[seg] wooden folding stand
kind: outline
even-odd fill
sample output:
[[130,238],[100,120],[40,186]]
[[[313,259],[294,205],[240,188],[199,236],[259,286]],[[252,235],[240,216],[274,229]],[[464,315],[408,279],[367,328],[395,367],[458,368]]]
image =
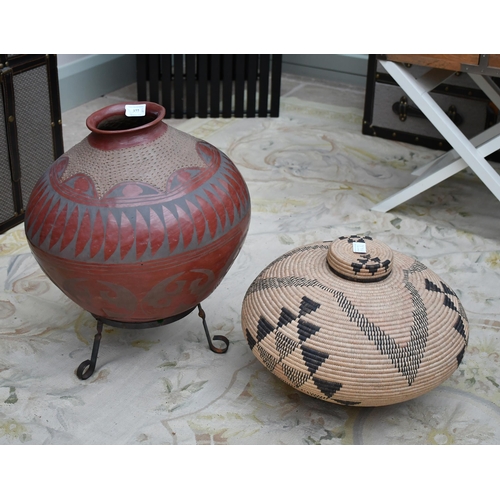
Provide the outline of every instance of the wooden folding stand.
[[[449,143],[453,149],[429,163],[417,169],[413,173],[417,178],[410,185],[374,206],[373,211],[386,212],[403,203],[469,166],[500,201],[500,176],[485,158],[500,148],[500,123],[490,127],[470,140],[463,134],[443,110],[439,107],[429,93],[452,74],[458,71],[467,73],[481,90],[486,94],[496,107],[500,109],[500,90],[491,77],[500,75],[500,55],[430,55],[385,55],[380,58],[380,63]],[[408,69],[407,64],[415,64],[429,67],[429,71],[419,78],[414,77]]]

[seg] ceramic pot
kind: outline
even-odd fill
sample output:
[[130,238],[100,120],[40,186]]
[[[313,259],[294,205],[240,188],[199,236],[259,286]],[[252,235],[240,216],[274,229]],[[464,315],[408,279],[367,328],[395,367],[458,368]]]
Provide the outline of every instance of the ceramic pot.
[[[144,323],[179,316],[191,310],[213,292],[227,272],[241,249],[249,226],[250,214],[249,192],[242,176],[228,157],[212,145],[163,123],[165,109],[157,103],[115,103],[90,115],[86,123],[91,132],[86,138],[57,159],[36,184],[26,209],[25,228],[31,250],[44,272],[72,300],[96,317],[124,323]],[[145,104],[145,117],[127,117],[125,110],[138,104]]]
[[289,385],[311,396],[337,404],[356,406],[382,406],[409,400],[430,391],[451,376],[462,360],[468,340],[469,330],[466,314],[456,293],[430,269],[410,256],[394,251],[384,244],[367,236],[340,237],[333,242],[319,242],[294,249],[274,261],[253,281],[244,298],[242,310],[242,325],[250,348],[259,361],[274,374]]

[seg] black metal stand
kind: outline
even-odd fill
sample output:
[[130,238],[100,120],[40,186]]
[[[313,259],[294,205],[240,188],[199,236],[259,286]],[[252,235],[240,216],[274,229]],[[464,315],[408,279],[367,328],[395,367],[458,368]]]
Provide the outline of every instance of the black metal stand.
[[98,319],[97,328],[97,333],[94,338],[94,341],[92,350],[91,359],[85,361],[80,364],[77,370],[77,375],[81,380],[85,380],[89,378],[93,373],[95,369],[98,353],[99,348],[102,335],[103,322]]
[[210,349],[211,350],[216,353],[222,354],[227,352],[229,345],[229,341],[225,336],[219,335],[215,335],[212,339],[222,341],[226,344],[224,348],[218,348],[214,346],[211,340],[210,335],[205,318],[206,318],[205,313],[200,304],[197,305],[199,311],[198,314],[202,321],[205,332]]
[[[100,317],[94,316],[97,320],[97,333],[95,336],[90,360],[86,360],[80,364],[76,372],[78,379],[85,380],[92,376],[95,370],[102,333],[103,324],[117,327],[138,329],[154,327],[160,326],[172,323],[186,316],[194,310],[193,308],[185,312],[175,316],[161,320],[145,323],[131,323],[119,322]],[[221,348],[216,347],[212,342],[206,321],[206,315],[200,304],[198,304],[198,314],[202,321],[203,327],[206,335],[210,350],[215,353],[222,354],[228,351],[229,341],[225,336],[219,335],[214,335],[213,340],[224,342],[225,347]]]

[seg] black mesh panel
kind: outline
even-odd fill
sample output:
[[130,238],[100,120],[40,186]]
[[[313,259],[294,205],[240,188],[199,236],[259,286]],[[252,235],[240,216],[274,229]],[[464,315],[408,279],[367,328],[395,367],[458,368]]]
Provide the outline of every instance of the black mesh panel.
[[21,187],[24,207],[26,207],[29,197],[35,184],[42,174],[54,161],[49,88],[46,66],[40,66],[33,69],[14,75],[15,102],[17,127],[19,142],[20,163],[22,167]]

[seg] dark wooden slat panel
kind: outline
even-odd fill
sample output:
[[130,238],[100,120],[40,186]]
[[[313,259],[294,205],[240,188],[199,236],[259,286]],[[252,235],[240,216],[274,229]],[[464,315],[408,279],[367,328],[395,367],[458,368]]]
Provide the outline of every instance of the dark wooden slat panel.
[[183,118],[184,114],[184,56],[181,54],[175,54],[174,57],[174,118]]
[[186,117],[191,118],[195,117],[196,111],[196,83],[195,79],[196,57],[195,55],[185,55],[186,75]]
[[258,117],[266,117],[268,113],[268,103],[269,81],[270,59],[270,55],[260,55],[259,68],[259,106]]
[[211,62],[210,63],[210,117],[219,117],[220,113],[220,70],[220,55],[212,54],[210,57]]
[[279,116],[279,109],[281,85],[282,55],[235,54],[225,54],[197,55],[193,54],[163,55],[146,55],[140,54],[136,56],[137,62],[137,85],[138,99],[161,102],[166,110],[166,118],[180,118],[184,117],[191,118],[197,115],[201,117],[216,117],[223,116],[252,117]]
[[257,75],[258,55],[250,54],[247,60],[247,96],[246,115],[248,118],[255,117],[256,103],[256,89]]
[[172,85],[171,83],[172,79],[172,55],[169,54],[161,56],[161,63],[162,85],[162,104],[166,111],[165,118],[172,118],[172,101],[171,97]]
[[281,82],[282,62],[282,54],[274,54],[272,57],[271,82],[271,94],[270,117],[279,117],[280,105]]
[[222,116],[225,118],[230,118],[232,114],[232,105],[233,83],[233,54],[225,54],[223,57],[223,105]]
[[207,87],[208,77],[208,56],[204,54],[205,55],[198,55],[198,65],[197,69],[198,85],[198,116],[201,118],[206,118],[208,115],[208,96],[208,91]]
[[235,57],[235,96],[234,117],[244,117],[244,101],[245,79],[245,54],[236,54]]
[[148,100],[147,91],[147,60],[148,56],[144,54],[137,54],[136,59],[137,97],[138,101],[144,101]]
[[159,103],[159,90],[160,68],[160,55],[156,54],[149,55],[149,101]]

